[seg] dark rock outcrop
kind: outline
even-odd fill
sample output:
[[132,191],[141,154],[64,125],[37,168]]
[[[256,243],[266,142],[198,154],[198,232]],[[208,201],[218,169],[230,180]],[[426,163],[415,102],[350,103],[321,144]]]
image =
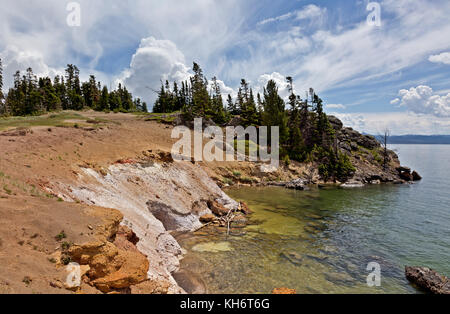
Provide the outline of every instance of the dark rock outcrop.
[[413,181],[418,181],[422,180],[422,178],[417,171],[413,171],[412,175],[413,179]]
[[409,267],[407,266],[405,270],[406,278],[411,282],[428,292],[435,294],[450,294],[450,283],[449,279],[445,276],[441,276],[436,272],[428,268],[424,267]]
[[414,181],[418,181],[422,180],[422,178],[418,173],[417,171],[413,171],[411,174],[411,169],[407,167],[401,166],[396,168],[396,169],[398,172],[401,179],[407,181],[407,182]]
[[343,124],[341,120],[334,116],[328,116],[328,119],[330,123],[334,130],[338,131],[342,129],[343,128]]

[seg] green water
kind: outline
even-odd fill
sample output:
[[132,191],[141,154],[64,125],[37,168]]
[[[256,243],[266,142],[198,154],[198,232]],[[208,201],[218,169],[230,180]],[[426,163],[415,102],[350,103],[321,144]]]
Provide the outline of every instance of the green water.
[[[296,289],[298,293],[419,293],[404,277],[404,265],[429,266],[443,274],[450,275],[450,197],[446,180],[450,175],[450,146],[410,146],[396,145],[398,152],[403,163],[417,169],[425,178],[417,185],[393,186],[371,186],[360,189],[314,189],[305,192],[293,191],[275,187],[230,189],[226,192],[235,199],[245,201],[255,213],[251,216],[250,225],[244,229],[231,230],[233,235],[217,234],[216,230],[208,229],[180,241],[189,252],[182,263],[182,267],[200,278],[210,293],[269,293],[274,287],[286,287]],[[369,262],[378,262],[381,267],[382,282],[380,287],[368,287],[366,280],[369,273],[366,269]]]

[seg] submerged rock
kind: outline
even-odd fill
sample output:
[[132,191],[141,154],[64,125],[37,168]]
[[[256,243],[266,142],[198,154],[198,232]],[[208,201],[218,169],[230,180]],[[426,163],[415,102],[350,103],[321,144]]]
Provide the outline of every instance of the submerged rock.
[[339,186],[342,188],[359,188],[364,187],[364,184],[362,182],[358,181],[350,181],[346,183],[345,183]]
[[233,250],[229,242],[206,242],[208,243],[204,243],[198,244],[192,248],[192,251],[199,252],[204,252],[215,253],[232,251]]
[[280,254],[280,255],[281,258],[285,259],[291,263],[297,266],[301,265],[303,262],[303,256],[300,254],[296,252],[284,252]]
[[246,217],[242,214],[237,214],[232,220],[232,226],[235,228],[243,228],[247,225],[248,221]]
[[408,265],[405,269],[406,278],[411,282],[415,284],[428,292],[435,294],[450,294],[450,280],[445,276],[441,276],[436,272],[428,268],[424,267],[408,267]]
[[239,205],[239,210],[243,213],[245,214],[243,215],[249,215],[253,213],[253,211],[249,208],[247,204],[243,202],[240,202]]
[[289,189],[298,190],[306,190],[309,188],[305,185],[307,184],[305,180],[301,179],[298,179],[294,180],[285,184],[285,187]]

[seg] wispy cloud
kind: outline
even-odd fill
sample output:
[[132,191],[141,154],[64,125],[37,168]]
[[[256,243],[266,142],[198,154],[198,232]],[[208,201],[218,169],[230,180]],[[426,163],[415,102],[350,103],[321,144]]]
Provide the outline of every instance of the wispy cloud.
[[322,8],[313,4],[311,4],[304,7],[300,10],[293,11],[276,17],[265,19],[259,22],[258,21],[258,25],[263,25],[275,22],[278,22],[290,19],[299,20],[318,18],[324,16],[326,12],[326,8]]
[[327,109],[346,109],[346,106],[342,104],[328,104],[324,107]]

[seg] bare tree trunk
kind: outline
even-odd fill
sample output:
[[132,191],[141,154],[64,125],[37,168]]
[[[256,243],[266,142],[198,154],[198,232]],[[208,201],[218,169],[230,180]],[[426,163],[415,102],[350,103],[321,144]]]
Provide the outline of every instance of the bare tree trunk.
[[383,153],[383,169],[386,171],[389,160],[388,145],[388,141],[390,136],[390,132],[389,129],[385,129],[384,133],[382,136],[382,146],[384,150]]

